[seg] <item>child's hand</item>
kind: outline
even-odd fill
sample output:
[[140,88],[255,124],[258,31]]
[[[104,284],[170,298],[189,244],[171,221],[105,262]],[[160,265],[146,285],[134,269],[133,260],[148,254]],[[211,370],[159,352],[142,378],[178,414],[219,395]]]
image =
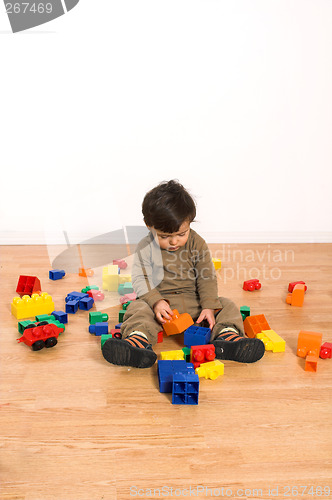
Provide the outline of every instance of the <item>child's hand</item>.
[[153,309],[156,316],[157,321],[162,324],[166,322],[166,320],[170,320],[173,315],[173,313],[167,301],[163,300],[159,300],[154,306]]
[[215,321],[214,310],[210,309],[203,309],[200,315],[196,321],[196,323],[200,323],[205,319],[208,321],[211,331],[215,324]]

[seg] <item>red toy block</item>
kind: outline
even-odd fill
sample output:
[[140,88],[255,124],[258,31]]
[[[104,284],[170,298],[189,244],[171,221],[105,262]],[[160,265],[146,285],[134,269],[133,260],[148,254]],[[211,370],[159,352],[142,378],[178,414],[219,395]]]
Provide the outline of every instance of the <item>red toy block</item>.
[[19,278],[16,291],[22,298],[25,294],[30,296],[34,293],[39,293],[40,295],[41,289],[41,285],[40,281],[37,277],[33,276],[28,276],[20,275]]
[[104,294],[99,290],[91,289],[87,291],[88,296],[94,299],[94,301],[100,301],[104,300]]
[[258,279],[253,279],[245,281],[244,281],[243,285],[243,289],[246,291],[250,291],[259,290],[261,287],[262,286]]
[[[292,293],[294,289],[294,288],[297,284],[301,284],[305,285],[305,282],[303,281],[296,281],[294,282],[290,282],[288,288],[288,292]],[[307,290],[307,286],[305,286],[305,291]]]
[[113,265],[117,265],[120,269],[126,269],[128,265],[125,260],[121,259],[115,259],[117,260],[113,260]]
[[135,292],[124,295],[120,299],[120,304],[124,304],[128,302],[136,300],[137,296]]
[[35,351],[41,350],[44,347],[49,348],[55,346],[57,343],[57,339],[60,333],[64,331],[64,328],[60,328],[54,324],[50,323],[51,324],[36,326],[38,327],[26,328],[21,338],[17,339],[19,343],[22,342],[31,347]]
[[328,342],[323,343],[320,350],[320,358],[324,359],[331,358],[332,356],[332,343]]
[[213,361],[215,358],[215,346],[212,344],[207,344],[205,345],[191,346],[190,362],[193,363],[195,369],[201,365],[201,364],[206,362]]
[[173,315],[171,320],[167,320],[163,325],[164,332],[165,332],[167,336],[177,334],[184,332],[190,326],[194,324],[194,322],[191,317],[188,313],[179,314],[178,310],[174,309],[173,311]]
[[297,356],[304,358],[308,356],[308,355],[318,357],[320,352],[320,348],[322,340],[322,334],[320,333],[308,331],[300,331],[298,338],[297,351]]
[[162,343],[163,341],[163,333],[165,332],[161,331],[159,332],[158,333],[158,338],[157,343]]
[[111,334],[113,338],[117,338],[120,339],[122,338],[121,329],[111,329],[110,334]]
[[302,307],[304,301],[305,289],[305,285],[303,284],[296,284],[293,289],[293,292],[288,294],[286,298],[286,303],[291,305],[293,306]]
[[271,330],[271,328],[268,323],[263,313],[260,315],[250,316],[246,317],[243,324],[244,326],[244,330],[247,336],[251,338],[255,338],[257,334],[262,332],[264,330]]

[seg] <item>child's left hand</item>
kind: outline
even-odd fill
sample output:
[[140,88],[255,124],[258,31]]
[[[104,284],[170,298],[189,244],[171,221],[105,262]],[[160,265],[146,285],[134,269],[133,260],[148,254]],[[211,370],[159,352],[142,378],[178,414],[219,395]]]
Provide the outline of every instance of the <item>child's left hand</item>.
[[196,323],[200,323],[205,319],[208,321],[211,331],[215,324],[215,321],[214,310],[210,309],[203,309],[200,315],[196,321]]

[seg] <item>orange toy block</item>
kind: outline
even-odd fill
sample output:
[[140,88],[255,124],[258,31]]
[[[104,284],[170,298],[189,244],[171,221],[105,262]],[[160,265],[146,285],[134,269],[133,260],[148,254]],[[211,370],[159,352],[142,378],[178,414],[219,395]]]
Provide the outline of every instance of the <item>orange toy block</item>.
[[82,267],[83,268],[79,268],[79,276],[86,277],[92,277],[94,275],[94,271],[90,268],[86,268]]
[[305,367],[305,371],[314,372],[318,371],[317,370],[317,366],[318,358],[317,356],[309,355],[306,358]]
[[291,305],[293,306],[302,307],[304,301],[305,289],[305,284],[296,284],[294,288],[292,293],[288,293],[287,297],[286,298],[286,303]]
[[322,344],[322,335],[321,333],[306,331],[300,331],[298,338],[297,351],[297,356],[304,358],[308,356],[313,356],[318,358],[319,357],[321,342]]
[[190,326],[194,324],[194,322],[191,317],[188,313],[179,314],[179,313],[175,308],[173,311],[173,315],[171,320],[167,320],[163,325],[163,329],[167,336],[172,335],[178,334],[184,332]]
[[255,338],[257,334],[262,332],[264,330],[271,330],[271,329],[263,313],[259,315],[251,316],[247,316],[244,321],[244,330],[247,336],[251,338]]

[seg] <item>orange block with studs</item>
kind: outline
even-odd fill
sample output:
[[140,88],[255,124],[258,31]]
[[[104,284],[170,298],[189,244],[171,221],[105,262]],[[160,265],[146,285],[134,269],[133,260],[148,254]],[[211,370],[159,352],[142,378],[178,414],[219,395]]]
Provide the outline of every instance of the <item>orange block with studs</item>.
[[314,356],[318,358],[319,357],[321,342],[322,344],[322,334],[320,333],[308,331],[300,331],[298,338],[297,351],[297,356],[304,358],[308,356]]
[[179,314],[178,310],[174,309],[173,311],[173,315],[171,320],[167,320],[163,325],[164,332],[168,335],[173,335],[181,333],[185,331],[190,326],[194,324],[194,321],[188,313]]
[[246,317],[243,324],[244,324],[244,330],[247,336],[251,338],[255,338],[257,334],[262,332],[264,330],[271,330],[271,329],[263,313],[259,315],[251,316]]
[[288,293],[288,294],[286,298],[286,303],[289,304],[293,306],[302,307],[304,300],[305,291],[306,287],[305,284],[296,284],[294,288],[292,293]]
[[317,370],[317,366],[318,358],[317,356],[309,355],[306,358],[305,367],[305,371],[314,372],[318,371]]

